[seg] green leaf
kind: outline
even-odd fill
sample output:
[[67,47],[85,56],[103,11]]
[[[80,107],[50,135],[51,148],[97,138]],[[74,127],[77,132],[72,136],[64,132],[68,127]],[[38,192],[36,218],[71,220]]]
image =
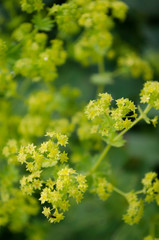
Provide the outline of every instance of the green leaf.
[[50,159],[44,159],[46,160],[42,163],[42,167],[45,168],[51,167],[56,165],[57,163],[57,161],[55,160],[51,161]]
[[53,25],[53,23],[54,21],[48,17],[43,18],[40,14],[38,14],[34,16],[32,20],[33,23],[36,29],[44,31],[50,31],[52,29]]
[[112,84],[113,82],[112,73],[105,73],[101,74],[93,74],[91,77],[91,82],[94,84],[99,85],[104,84],[102,85],[108,84]]
[[123,138],[122,135],[119,139],[115,140],[115,138],[106,138],[104,137],[103,139],[106,143],[111,145],[115,147],[122,147],[125,143],[126,142]]

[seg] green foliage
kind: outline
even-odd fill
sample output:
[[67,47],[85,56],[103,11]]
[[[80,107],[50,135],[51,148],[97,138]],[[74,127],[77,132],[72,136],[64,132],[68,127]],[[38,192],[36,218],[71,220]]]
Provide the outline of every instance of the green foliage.
[[39,11],[43,9],[44,3],[43,5],[42,0],[22,0],[20,1],[22,10],[28,12],[28,13],[32,13],[34,11]]
[[35,29],[43,31],[50,31],[52,29],[53,25],[53,21],[48,17],[43,18],[41,15],[35,15],[32,21],[34,23],[35,27]]
[[[10,239],[19,236],[29,240],[41,240],[48,239],[49,233],[53,230],[61,233],[55,239],[62,239],[70,226],[75,239],[74,231],[84,228],[84,235],[80,235],[76,238],[87,239],[87,225],[91,226],[92,235],[91,240],[97,238],[92,229],[92,225],[97,226],[98,238],[103,239],[125,240],[131,237],[131,231],[134,239],[155,240],[159,234],[158,227],[159,184],[157,159],[158,155],[157,137],[151,139],[149,132],[159,133],[157,128],[159,103],[159,81],[153,81],[153,75],[157,76],[158,69],[155,62],[153,54],[146,57],[129,43],[124,40],[119,28],[123,29],[129,7],[123,1],[113,0],[71,0],[54,3],[50,1],[34,0],[9,1],[3,0],[0,4],[2,15],[0,19],[0,24],[6,31],[1,30],[0,47],[0,129],[1,133],[0,144],[1,149],[0,160],[0,226],[8,233],[13,234]],[[147,133],[147,139],[142,135],[142,131]],[[98,223],[107,220],[103,225]],[[134,125],[136,130],[138,135],[135,135]],[[7,17],[13,21],[6,21]]]

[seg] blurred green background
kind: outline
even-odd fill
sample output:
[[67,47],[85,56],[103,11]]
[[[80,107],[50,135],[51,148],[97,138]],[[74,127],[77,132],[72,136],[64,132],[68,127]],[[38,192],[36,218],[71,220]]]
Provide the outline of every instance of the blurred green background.
[[[157,210],[155,205],[151,204],[151,207],[147,206],[145,212],[146,217],[141,220],[140,224],[132,226],[128,226],[121,220],[123,212],[125,211],[125,200],[119,196],[117,199],[114,192],[113,195],[105,202],[100,201],[95,195],[89,195],[77,206],[75,203],[66,215],[66,219],[58,224],[49,224],[41,214],[37,217],[31,219],[35,224],[27,230],[27,235],[31,234],[35,231],[34,240],[38,240],[38,235],[43,237],[44,240],[94,240],[98,239],[103,240],[139,240],[148,234],[148,229],[153,223],[153,215]],[[117,184],[122,189],[128,191],[135,187],[139,187],[139,183],[145,172],[152,171],[159,173],[159,125],[155,128],[151,125],[147,125],[143,120],[125,136],[128,143],[120,149],[112,149],[109,154]],[[122,39],[133,46],[145,59],[149,60],[154,70],[154,81],[159,79],[159,0],[126,0],[129,7],[128,15],[126,21],[122,23],[116,22],[117,25],[116,30],[120,35]],[[67,84],[80,89],[82,94],[79,100],[82,103],[88,103],[88,100],[96,98],[96,87],[90,83],[90,78],[91,74],[97,71],[96,66],[85,68],[73,61],[69,60],[65,65],[59,68],[59,76],[55,83],[57,87]],[[132,76],[127,79],[120,77],[116,77],[114,83],[106,87],[105,90],[112,94],[113,98],[127,97],[139,104],[139,93],[144,83],[143,79],[134,79]],[[12,233],[7,228],[0,228],[0,239],[16,240],[27,239],[25,234],[21,233]],[[0,2],[0,14],[7,16],[9,21],[9,13],[5,12]],[[106,62],[106,68],[110,70],[114,67]],[[3,23],[1,24],[1,33],[5,31]],[[151,110],[150,114],[152,117],[156,114]],[[53,1],[45,1],[49,4]],[[159,237],[159,229],[157,233]]]

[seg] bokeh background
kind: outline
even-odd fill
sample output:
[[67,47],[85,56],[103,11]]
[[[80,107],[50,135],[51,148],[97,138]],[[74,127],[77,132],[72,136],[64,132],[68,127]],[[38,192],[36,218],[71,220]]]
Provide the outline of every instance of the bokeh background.
[[[100,201],[97,196],[88,195],[79,205],[73,205],[67,214],[65,220],[57,224],[49,224],[44,217],[40,214],[36,217],[31,218],[30,223],[34,222],[34,225],[30,224],[30,228],[27,231],[27,235],[23,233],[13,233],[6,227],[0,228],[0,239],[17,240],[25,239],[35,231],[35,240],[38,240],[38,235],[43,237],[44,240],[90,240],[94,240],[98,239],[103,240],[139,240],[148,234],[148,230],[153,224],[153,215],[158,209],[155,205],[147,206],[145,211],[146,219],[144,216],[139,225],[129,226],[125,225],[121,219],[126,205],[125,201],[120,195],[117,199],[115,193],[105,202]],[[151,171],[155,171],[159,174],[159,125],[155,128],[151,125],[147,125],[143,120],[129,132],[125,137],[127,141],[126,145],[120,149],[112,149],[109,154],[109,159],[111,159],[112,168],[115,174],[117,184],[126,191],[140,187],[140,181],[146,172]],[[123,40],[129,44],[145,59],[149,61],[154,71],[154,81],[159,79],[159,0],[126,0],[129,7],[127,18],[123,23],[116,21],[116,30]],[[97,71],[96,66],[84,67],[72,60],[68,60],[66,64],[59,68],[59,76],[54,84],[58,87],[65,85],[70,85],[79,89],[82,93],[78,101],[83,104],[96,97],[96,86],[91,83],[90,78],[91,74]],[[114,79],[114,83],[105,87],[105,90],[112,94],[114,98],[127,97],[135,101],[137,105],[139,102],[139,93],[145,81],[141,78],[136,79],[131,76],[127,77],[119,76]],[[13,25],[16,24],[12,18],[14,15],[14,9],[10,10],[3,5],[4,1],[0,0],[0,34],[5,35],[6,27],[8,23],[13,21]],[[106,62],[106,67],[110,72],[113,68],[113,63]],[[149,115],[153,117],[157,112],[151,111]],[[22,15],[20,8],[18,9],[19,13],[19,19]],[[48,5],[52,4],[52,1],[45,1]],[[32,88],[36,88],[36,85],[32,85]]]

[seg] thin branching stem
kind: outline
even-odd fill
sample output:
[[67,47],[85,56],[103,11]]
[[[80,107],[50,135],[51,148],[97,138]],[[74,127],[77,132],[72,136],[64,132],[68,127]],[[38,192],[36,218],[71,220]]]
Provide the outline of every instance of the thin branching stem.
[[[87,174],[87,176],[90,175],[95,172],[95,171],[98,167],[102,161],[106,156],[111,147],[110,143],[109,145],[107,145],[101,154],[99,158],[95,164],[92,168]],[[130,127],[126,129],[125,129],[118,134],[115,138],[114,141],[116,141],[122,136],[135,125],[141,120],[143,119],[143,115],[141,113],[140,116],[133,122],[132,123]],[[150,111],[151,107],[152,106],[148,105],[147,106],[145,109],[143,113],[146,114]]]
[[117,187],[113,187],[113,190],[117,193],[122,196],[126,199],[127,199],[126,194],[126,193],[122,191],[118,188]]
[[111,147],[111,145],[107,145],[104,150],[95,164],[92,168],[87,175],[87,176],[90,175],[95,172],[95,171],[98,167],[107,154],[109,150]]

